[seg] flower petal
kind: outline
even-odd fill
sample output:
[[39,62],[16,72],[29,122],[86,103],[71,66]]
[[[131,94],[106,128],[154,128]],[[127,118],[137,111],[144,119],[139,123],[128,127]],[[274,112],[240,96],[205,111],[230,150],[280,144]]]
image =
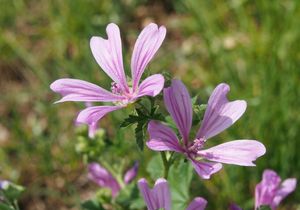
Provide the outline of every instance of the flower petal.
[[93,55],[95,59],[100,66],[107,75],[112,78],[115,82],[119,84],[124,91],[129,91],[127,83],[123,66],[122,47],[119,27],[115,23],[111,23],[107,26],[106,30],[108,38],[107,40],[100,37],[95,36],[91,38],[90,43],[90,47]]
[[231,88],[226,84],[222,83],[217,86],[214,90],[212,94],[209,99],[207,107],[202,124],[197,134],[197,139],[203,138],[208,139],[216,135],[232,125],[240,118],[245,111],[247,106],[246,102],[242,100],[238,100],[229,102],[227,98],[227,94]]
[[194,160],[190,159],[194,168],[198,174],[198,175],[204,179],[209,179],[211,175],[217,172],[222,169],[222,164],[220,163],[209,162],[199,161]]
[[121,189],[120,186],[116,180],[111,174],[110,172],[109,172],[99,164],[97,163],[92,163],[88,165],[88,175],[89,179],[93,181],[99,185],[99,186],[104,187],[110,188],[112,192],[112,196],[115,197],[116,197],[120,190]]
[[136,161],[133,166],[133,167],[128,170],[125,174],[124,176],[124,180],[125,184],[127,184],[131,182],[137,175],[139,166],[139,162],[137,161]]
[[257,141],[253,140],[235,140],[237,141],[233,141],[218,145],[214,147],[205,150],[201,150],[197,152],[197,154],[206,159],[212,161],[223,163],[239,165],[244,166],[254,166],[256,165],[252,162],[254,161],[259,157],[265,154],[266,151],[265,146],[261,143]]
[[171,210],[171,196],[167,180],[163,179],[164,178],[160,178],[156,180],[155,185],[153,189],[153,194],[156,198],[157,204],[156,210],[157,209],[163,208],[165,210]]
[[242,208],[237,205],[233,203],[231,205],[230,203],[229,210],[242,210]]
[[151,190],[149,187],[146,179],[143,178],[138,181],[138,186],[141,193],[147,206],[148,210],[156,210],[162,208],[165,210],[170,210],[171,208],[171,198],[168,184],[166,180],[162,178],[158,179],[155,184],[154,188]]
[[168,127],[156,121],[150,121],[148,125],[148,131],[150,136],[150,140],[147,141],[146,144],[150,149],[157,151],[174,151],[183,153],[182,152],[184,151],[179,143],[179,140],[178,140],[176,135],[171,128]]
[[273,200],[273,206],[276,207],[278,206],[281,201],[296,189],[297,182],[296,178],[291,178],[284,180],[280,186],[280,187],[276,192],[275,196]]
[[50,86],[51,89],[55,92],[59,93],[64,97],[55,103],[70,101],[75,101],[94,102],[98,101],[105,102],[113,102],[118,101],[123,99],[124,97],[116,95],[96,85],[82,80],[75,79],[71,79],[65,78],[67,79],[60,79],[53,82]]
[[152,192],[148,185],[148,183],[146,179],[143,178],[138,181],[138,187],[144,199],[146,205],[148,209],[149,210],[155,210],[156,205],[156,201],[153,195],[152,196]]
[[255,190],[255,208],[259,208],[260,206],[265,205],[271,206],[277,190],[280,184],[281,180],[281,179],[274,170],[267,169],[265,171],[264,169],[262,181],[258,184],[256,185]]
[[131,61],[131,67],[133,83],[133,91],[135,91],[139,85],[139,81],[147,65],[154,56],[157,51],[161,45],[165,37],[166,33],[166,29],[164,26],[158,27],[156,24],[152,23],[145,27],[138,37],[136,42],[134,48]]
[[186,88],[183,83],[179,80],[173,80],[171,86],[172,87],[166,88],[164,90],[164,102],[167,109],[170,114],[175,122],[183,138],[185,144],[187,145],[189,137],[189,133],[191,128],[192,122],[192,113],[193,115],[192,108],[191,99],[189,94]]
[[160,93],[164,86],[164,77],[160,74],[156,74],[147,78],[140,84],[138,93],[137,97],[145,96],[145,95],[154,97]]
[[204,210],[206,208],[207,202],[204,198],[200,197],[196,197],[189,205],[186,210]]
[[93,123],[88,126],[88,134],[89,138],[92,138],[92,140],[95,136],[96,132],[98,128],[98,123],[96,122]]
[[92,106],[94,107],[89,107],[83,110],[78,114],[77,119],[76,118],[77,123],[82,123],[87,124],[90,126],[94,126],[92,125],[98,122],[98,121],[108,113],[119,109],[123,108],[123,106]]

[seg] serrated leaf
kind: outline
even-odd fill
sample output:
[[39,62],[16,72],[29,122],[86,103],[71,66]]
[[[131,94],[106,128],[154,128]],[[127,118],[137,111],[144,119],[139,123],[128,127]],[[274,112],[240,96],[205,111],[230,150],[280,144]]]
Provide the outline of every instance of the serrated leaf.
[[189,190],[192,179],[193,173],[193,168],[189,162],[184,162],[184,160],[180,160],[177,164],[173,164],[170,169],[168,178],[171,191],[172,191],[172,204],[173,208],[171,209],[185,209],[190,201]]
[[134,124],[142,120],[143,119],[139,116],[133,115],[129,115],[128,117],[124,119],[122,123],[121,122],[120,127],[126,127],[130,125]]
[[159,113],[155,114],[152,116],[153,121],[154,120],[156,120],[163,121],[164,119],[163,115]]
[[145,113],[149,111],[141,108],[137,108],[136,111],[138,115],[141,119],[147,118],[147,113]]
[[158,155],[153,156],[149,162],[146,169],[152,179],[155,180],[161,177],[163,177],[164,173],[164,166],[161,158],[160,155],[156,154]]
[[139,122],[138,123],[135,130],[135,134],[136,142],[140,150],[143,151],[144,147],[144,142],[145,134],[144,136],[145,130],[144,132],[145,122],[141,121]]

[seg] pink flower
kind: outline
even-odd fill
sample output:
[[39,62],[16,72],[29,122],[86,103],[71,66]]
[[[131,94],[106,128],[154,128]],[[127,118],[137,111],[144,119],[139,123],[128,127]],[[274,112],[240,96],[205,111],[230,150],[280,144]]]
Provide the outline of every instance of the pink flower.
[[[143,178],[138,181],[138,186],[146,204],[148,210],[159,210],[157,209],[171,210],[171,196],[169,188],[168,183],[165,179],[161,178],[157,179],[156,181],[153,189],[150,189],[149,187],[146,179]],[[187,208],[186,210],[204,210],[207,204],[207,201],[201,197],[196,197],[190,204]]]
[[129,184],[136,176],[138,171],[139,165],[139,163],[140,162],[136,161],[133,167],[128,170],[125,174],[124,176],[124,180],[125,184]]
[[106,29],[108,40],[101,37],[92,37],[90,41],[90,48],[95,59],[106,74],[114,81],[110,92],[94,84],[81,80],[65,78],[57,80],[49,86],[55,92],[60,93],[63,97],[55,103],[70,101],[93,102],[111,102],[115,105],[96,106],[88,107],[80,112],[76,121],[79,123],[85,123],[92,127],[91,132],[95,129],[97,122],[108,113],[125,107],[130,103],[132,103],[142,96],[155,96],[161,92],[164,84],[164,79],[161,74],[157,74],[150,76],[140,83],[140,80],[147,65],[154,56],[164,40],[166,34],[166,30],[164,26],[158,27],[156,24],[152,23],[145,27],[139,36],[135,44],[131,61],[131,68],[132,86],[130,86],[126,78],[123,65],[122,50],[120,34],[120,30],[116,24],[110,23]]
[[[97,163],[92,163],[88,165],[88,178],[96,183],[100,186],[102,187],[111,189],[112,195],[112,197],[116,197],[121,189],[121,187],[117,180],[113,177],[113,175],[99,164]],[[128,170],[125,174],[124,179],[125,184],[129,184],[136,176],[138,171],[138,162],[136,162],[132,168]]]
[[281,178],[279,177],[275,171],[268,169],[264,171],[262,180],[260,183],[256,185],[255,192],[255,207],[256,209],[264,205],[270,206],[273,210],[275,210],[284,198],[295,190],[297,181],[295,178],[291,178],[287,179],[282,182],[281,183]]
[[[203,149],[207,140],[231,126],[234,122],[240,118],[246,109],[246,102],[242,100],[238,100],[230,102],[226,97],[230,87],[226,84],[221,84],[216,87],[209,99],[202,124],[196,136],[193,141],[189,141],[193,114],[191,100],[188,92],[183,83],[179,80],[173,80],[171,87],[164,89],[164,102],[168,111],[176,124],[183,140],[180,142],[173,130],[159,122],[151,121],[148,126],[148,131],[150,135],[150,139],[146,143],[149,148],[156,151],[173,151],[184,154],[191,162],[199,176],[205,179],[209,179],[211,174],[214,174],[222,168],[222,163],[239,165],[244,166],[256,166],[253,161],[264,154],[266,150],[263,144],[254,140],[238,140],[218,145],[208,149]],[[205,159],[212,162],[203,161]]]

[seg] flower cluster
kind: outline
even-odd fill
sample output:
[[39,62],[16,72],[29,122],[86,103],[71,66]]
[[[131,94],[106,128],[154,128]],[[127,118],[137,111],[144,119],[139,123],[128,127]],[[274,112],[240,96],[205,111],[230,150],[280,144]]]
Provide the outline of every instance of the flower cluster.
[[[190,162],[199,176],[204,179],[208,179],[222,168],[224,164],[232,164],[242,166],[255,166],[254,161],[265,154],[266,150],[265,146],[257,140],[244,139],[227,142],[206,149],[207,141],[231,126],[244,114],[247,104],[244,100],[228,101],[227,96],[230,89],[229,85],[222,83],[215,88],[209,98],[201,125],[196,134],[192,135],[193,110],[191,97],[185,85],[179,80],[172,80],[170,86],[164,88],[165,78],[160,74],[154,74],[140,82],[145,69],[160,47],[166,35],[166,28],[152,23],[145,27],[138,37],[133,50],[131,61],[131,79],[126,78],[123,64],[120,31],[117,25],[110,23],[106,30],[108,38],[92,37],[90,41],[90,48],[96,61],[107,75],[113,80],[110,92],[97,85],[81,80],[68,78],[56,80],[50,86],[53,91],[61,94],[62,98],[56,102],[76,101],[85,102],[88,106],[77,115],[76,123],[85,124],[89,126],[90,133],[94,133],[100,119],[110,112],[124,108],[130,104],[139,104],[139,99],[144,96],[156,97],[163,91],[163,101],[166,108],[177,128],[177,132],[162,118],[156,120],[152,117],[143,120],[147,122],[147,127],[149,138],[146,142],[147,147],[152,150],[161,152],[165,165],[165,170],[169,170],[170,166],[174,163],[173,153],[183,154],[177,158],[183,157]],[[255,195],[255,208],[266,205],[274,210],[287,195],[296,189],[296,179],[288,179],[281,183],[280,177],[274,172],[267,169],[264,173],[262,182],[256,186]],[[138,182],[138,187],[149,210],[165,209],[170,210],[172,205],[172,198],[166,172],[166,177],[157,179],[153,189],[149,188],[147,180],[142,177]],[[127,172],[122,180],[118,179],[109,171],[96,162],[88,164],[88,177],[101,187],[111,189],[112,198],[116,198],[122,188],[133,180],[137,176],[138,162]],[[190,210],[200,210],[205,209],[207,202],[203,197],[196,197],[185,209]],[[110,102],[112,105],[93,106],[90,102]],[[230,209],[241,209],[237,205],[233,204]],[[137,108],[136,113],[142,113]],[[165,156],[169,153],[169,159]]]

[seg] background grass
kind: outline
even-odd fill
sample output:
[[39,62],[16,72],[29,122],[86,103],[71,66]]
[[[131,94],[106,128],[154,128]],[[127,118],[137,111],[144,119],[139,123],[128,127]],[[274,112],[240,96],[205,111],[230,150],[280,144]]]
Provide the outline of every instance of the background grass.
[[[15,181],[26,186],[27,190],[21,202],[22,209],[79,209],[79,198],[84,199],[90,196],[93,190],[87,182],[85,169],[75,151],[75,137],[73,120],[80,107],[77,103],[68,103],[57,105],[52,104],[57,97],[49,90],[49,84],[56,79],[63,77],[77,78],[97,83],[109,89],[110,82],[94,60],[89,48],[89,38],[94,35],[104,36],[106,24],[113,21],[121,27],[125,66],[129,69],[130,54],[138,32],[143,26],[152,21],[167,26],[168,32],[164,43],[148,70],[152,73],[165,70],[184,81],[194,95],[198,94],[205,102],[214,86],[221,82],[226,82],[231,86],[230,99],[239,98],[247,100],[248,104],[247,112],[232,128],[210,141],[212,145],[226,140],[246,138],[260,140],[267,146],[267,154],[257,162],[257,168],[225,166],[224,170],[210,181],[193,180],[202,188],[194,189],[193,194],[205,196],[209,202],[209,209],[223,209],[231,201],[243,204],[246,209],[251,209],[253,204],[253,191],[256,183],[260,181],[262,171],[266,168],[274,169],[283,177],[300,177],[300,157],[298,151],[300,147],[300,86],[300,30],[299,26],[300,14],[300,2],[291,0],[279,1],[250,1],[244,0],[216,1],[178,0],[173,1],[103,0],[64,0],[41,1],[29,0],[0,0],[0,138],[1,178]],[[107,131],[112,137],[122,118],[119,114],[111,114],[103,124]],[[298,190],[282,204],[282,209],[296,209],[300,199],[300,191]],[[124,141],[133,142],[133,135]]]

